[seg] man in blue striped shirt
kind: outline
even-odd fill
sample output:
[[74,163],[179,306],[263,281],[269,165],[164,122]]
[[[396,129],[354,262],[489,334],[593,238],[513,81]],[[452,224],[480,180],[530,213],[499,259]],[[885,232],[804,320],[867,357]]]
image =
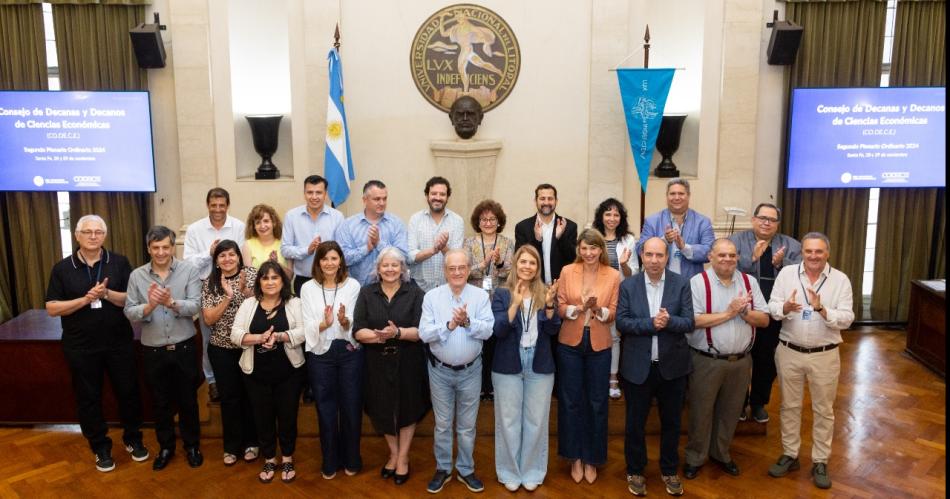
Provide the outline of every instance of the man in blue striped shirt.
[[453,420],[457,418],[458,457],[455,464],[459,474],[458,478],[473,492],[481,492],[484,488],[482,482],[475,476],[473,454],[482,372],[481,358],[482,342],[492,335],[494,320],[487,292],[480,288],[467,284],[470,271],[468,257],[463,250],[450,250],[445,254],[444,269],[447,283],[437,287],[426,293],[423,303],[419,331],[420,340],[428,344],[430,351],[429,379],[433,410],[435,418],[434,445],[437,468],[427,490],[431,493],[438,493],[452,476],[452,458]]
[[336,230],[345,219],[341,212],[327,205],[326,196],[329,185],[326,179],[318,175],[310,175],[304,181],[304,192],[306,204],[290,209],[285,216],[280,250],[285,259],[293,260],[294,278],[293,282],[294,294],[299,297],[302,285],[311,278],[314,253],[320,242],[332,240]]

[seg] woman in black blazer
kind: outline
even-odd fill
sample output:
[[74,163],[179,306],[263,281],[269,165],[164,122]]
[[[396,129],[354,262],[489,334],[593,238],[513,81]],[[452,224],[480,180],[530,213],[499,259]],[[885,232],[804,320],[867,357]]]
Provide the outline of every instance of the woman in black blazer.
[[547,289],[541,280],[541,257],[533,247],[526,245],[519,248],[514,255],[514,271],[508,276],[508,289],[496,288],[492,303],[494,318],[495,353],[492,364],[492,377],[495,390],[495,457],[497,478],[510,491],[515,492],[522,486],[531,492],[542,483],[546,474],[548,458],[548,421],[555,366],[550,338],[558,333],[561,318],[555,313],[556,281]]

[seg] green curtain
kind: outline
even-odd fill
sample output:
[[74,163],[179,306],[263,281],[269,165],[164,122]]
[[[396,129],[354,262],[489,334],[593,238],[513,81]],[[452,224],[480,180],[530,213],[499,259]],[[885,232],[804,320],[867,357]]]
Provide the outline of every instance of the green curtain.
[[[851,1],[834,1],[789,2],[786,8],[786,18],[802,26],[804,31],[796,62],[791,68],[788,91],[800,87],[846,87],[879,86],[886,11],[886,3],[872,0]],[[863,305],[862,288],[865,253],[867,214],[869,199],[869,189],[784,189],[780,201],[786,221],[785,229],[798,238],[811,231],[824,232],[832,242],[830,264],[850,277],[854,293],[854,310],[858,318],[862,317]]]
[[[944,188],[893,188],[880,191],[874,279],[871,306],[872,319],[887,321],[907,321],[911,280],[945,276],[945,218],[946,208]],[[889,86],[945,86],[945,1],[901,1],[897,5],[894,43]],[[932,168],[945,168],[944,164],[934,164]]]
[[[71,2],[54,4],[53,14],[60,73],[61,88],[65,90],[139,90],[147,88],[146,72],[137,65],[128,33],[130,27],[142,22],[145,14],[143,6],[105,5],[98,4],[76,5]],[[149,224],[150,195],[139,193],[70,193],[71,220],[75,221],[84,214],[94,213],[100,215],[107,223],[109,231],[107,246],[113,250],[128,257],[133,267],[145,263],[144,235]]]
[[[26,310],[45,307],[45,291],[53,265],[62,258],[57,196],[55,192],[0,192],[0,323]],[[48,88],[42,7],[37,3],[20,2],[16,5],[8,4],[0,5],[0,90],[44,90]]]

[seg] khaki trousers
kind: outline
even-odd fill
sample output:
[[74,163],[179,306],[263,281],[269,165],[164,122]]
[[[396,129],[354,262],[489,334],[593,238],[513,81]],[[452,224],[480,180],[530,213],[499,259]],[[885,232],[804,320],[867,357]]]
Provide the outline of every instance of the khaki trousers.
[[775,359],[781,391],[781,402],[780,417],[783,454],[793,457],[798,457],[801,440],[800,435],[804,385],[808,383],[812,406],[813,418],[812,441],[812,463],[827,463],[831,453],[834,425],[833,405],[836,393],[840,370],[840,362],[839,349],[807,354],[793,350],[780,343],[776,350]]
[[688,392],[689,422],[688,442],[684,451],[685,463],[691,466],[700,466],[704,464],[708,456],[721,462],[732,462],[729,450],[743,405],[751,376],[752,358],[748,355],[734,362],[707,357],[693,351],[692,358],[694,369],[690,375]]

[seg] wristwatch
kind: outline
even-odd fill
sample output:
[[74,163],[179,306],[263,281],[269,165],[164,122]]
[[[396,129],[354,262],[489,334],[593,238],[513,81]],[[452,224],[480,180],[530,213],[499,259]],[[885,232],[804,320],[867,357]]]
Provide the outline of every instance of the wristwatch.
[[394,337],[396,340],[400,339],[401,335],[401,329],[397,327],[396,330]]
[[822,311],[824,307],[822,306],[819,307],[814,309],[815,312],[820,312]]

